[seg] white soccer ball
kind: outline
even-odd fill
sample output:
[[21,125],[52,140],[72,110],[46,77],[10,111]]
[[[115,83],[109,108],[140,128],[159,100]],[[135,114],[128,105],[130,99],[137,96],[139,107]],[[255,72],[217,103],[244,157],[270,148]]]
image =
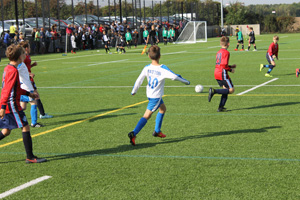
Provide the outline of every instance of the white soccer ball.
[[203,91],[203,86],[201,85],[196,85],[195,88],[195,92],[200,93]]

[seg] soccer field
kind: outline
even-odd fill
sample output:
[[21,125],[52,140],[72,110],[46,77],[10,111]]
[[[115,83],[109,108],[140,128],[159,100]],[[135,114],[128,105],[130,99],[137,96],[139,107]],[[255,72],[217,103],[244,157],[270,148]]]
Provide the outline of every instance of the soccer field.
[[[230,37],[230,64],[237,64],[235,74],[229,74],[235,87],[235,93],[229,96],[226,106],[229,111],[221,113],[217,112],[220,96],[215,95],[210,103],[207,99],[209,86],[217,88],[217,83],[214,77],[215,57],[219,48],[219,38],[210,38],[207,43],[160,45],[162,55],[160,63],[166,65],[173,71],[190,81],[191,85],[187,86],[179,82],[167,80],[164,99],[167,109],[162,128],[166,138],[157,138],[152,136],[155,124],[156,112],[138,135],[135,146],[130,145],[127,134],[132,131],[145,111],[148,102],[145,93],[146,80],[135,96],[131,96],[132,87],[144,66],[150,63],[149,57],[140,54],[144,46],[127,50],[127,54],[105,54],[105,50],[89,50],[63,56],[59,54],[32,56],[32,60],[38,63],[32,70],[46,112],[55,116],[50,119],[38,119],[45,127],[31,129],[34,153],[38,156],[47,158],[49,162],[38,164],[25,164],[25,152],[22,140],[21,130],[13,130],[10,136],[0,141],[0,164],[1,168],[0,197],[6,192],[40,177],[51,176],[50,178],[11,194],[5,199],[170,199],[222,199],[226,200],[241,199],[300,199],[300,145],[299,132],[300,80],[295,77],[295,69],[300,67],[300,34],[279,34],[279,61],[275,60],[277,65],[272,72],[273,78],[264,77],[267,70],[259,71],[260,64],[267,64],[265,55],[274,35],[264,35],[256,36],[257,51],[235,52],[236,38]],[[204,93],[195,93],[194,88],[198,83],[204,86]],[[0,64],[2,72],[8,60],[3,58]],[[30,108],[25,112],[30,123]]]

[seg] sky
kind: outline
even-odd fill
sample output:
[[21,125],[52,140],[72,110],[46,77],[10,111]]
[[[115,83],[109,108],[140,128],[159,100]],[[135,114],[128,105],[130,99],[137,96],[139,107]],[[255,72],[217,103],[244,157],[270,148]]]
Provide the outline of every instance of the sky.
[[[285,4],[300,3],[300,0],[238,0],[239,2],[243,2],[246,4],[244,5],[257,4]],[[223,4],[225,5],[231,3],[229,2],[233,3],[237,1],[235,0],[223,0]]]
[[[284,4],[282,3],[289,4],[296,3],[300,3],[300,0],[223,0],[224,7],[226,4],[233,3],[237,1],[246,3],[245,4],[245,5],[256,4]],[[108,5],[108,0],[98,0],[100,6],[103,6]],[[145,0],[146,1],[146,6],[149,5],[151,5],[152,1],[152,0]],[[84,0],[73,0],[73,1],[75,5],[79,2],[81,2]],[[68,3],[70,3],[72,1],[70,0],[64,0]],[[112,6],[114,0],[110,0]],[[160,2],[160,0],[153,0],[155,2]],[[97,0],[94,0],[95,5],[97,4]],[[127,2],[131,2],[133,0],[127,0]],[[119,0],[115,0],[118,4]],[[141,0],[143,6],[143,0]],[[217,1],[222,1],[220,0],[214,0]],[[87,0],[87,2],[89,1],[91,0]],[[165,0],[161,0],[162,2]],[[123,1],[125,0],[121,0]]]

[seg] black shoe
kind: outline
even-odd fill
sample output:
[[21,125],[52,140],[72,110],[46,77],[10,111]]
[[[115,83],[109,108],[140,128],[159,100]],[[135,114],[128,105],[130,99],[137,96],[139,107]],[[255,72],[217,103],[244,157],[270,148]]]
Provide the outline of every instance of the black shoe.
[[39,158],[35,156],[36,157],[34,157],[30,159],[27,158],[26,161],[27,164],[34,163],[39,163],[46,162],[48,161],[44,158]]
[[32,125],[34,124],[31,124],[31,127],[37,127],[35,128],[43,127],[45,126],[39,123],[35,123],[37,124]]
[[130,143],[134,146],[135,146],[135,142],[136,136],[135,136],[133,131],[129,133],[128,136],[130,139]]
[[220,112],[227,112],[227,109],[224,107],[219,107],[217,111]]
[[212,98],[215,93],[214,89],[212,88],[209,89],[208,102],[210,102]]

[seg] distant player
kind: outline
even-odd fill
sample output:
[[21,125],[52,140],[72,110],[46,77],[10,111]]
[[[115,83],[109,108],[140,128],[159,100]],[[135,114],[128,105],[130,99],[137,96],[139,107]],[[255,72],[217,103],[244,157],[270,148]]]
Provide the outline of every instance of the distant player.
[[145,45],[149,44],[147,42],[147,40],[149,33],[146,27],[145,27],[143,32],[143,36]]
[[105,46],[106,53],[110,53],[109,45],[110,43],[110,39],[108,35],[106,35],[106,31],[103,31],[103,35],[102,39],[104,43],[104,48]]
[[274,59],[275,61],[275,57],[278,61],[278,56],[279,46],[278,44],[279,38],[276,34],[273,38],[273,42],[270,45],[266,55],[266,58],[269,63],[269,65],[265,65],[261,64],[260,67],[260,71],[262,71],[264,67],[265,68],[269,68],[268,72],[264,75],[267,77],[272,77],[274,76],[270,75],[271,72],[276,65]]
[[122,53],[123,50],[125,54],[126,52],[124,46],[125,48],[125,42],[123,37],[121,33],[119,33],[118,40],[117,48],[119,49],[119,54],[123,54]]
[[191,83],[179,75],[173,73],[166,65],[159,64],[160,56],[161,58],[160,49],[158,46],[154,45],[148,49],[148,55],[152,62],[152,63],[144,67],[144,68],[135,83],[131,94],[134,95],[136,94],[144,79],[147,78],[148,83],[147,86],[147,95],[149,102],[146,110],[143,117],[139,121],[136,126],[134,130],[128,134],[131,144],[135,145],[136,136],[145,125],[155,111],[159,108],[159,112],[157,113],[156,120],[155,129],[153,133],[153,137],[159,137],[163,138],[167,136],[161,132],[161,128],[164,115],[166,111],[166,107],[163,101],[162,97],[164,94],[164,89],[165,79],[176,80],[188,85]]
[[237,33],[237,45],[235,49],[233,50],[238,51],[239,45],[241,44],[242,45],[242,49],[239,51],[244,51],[244,44],[242,31],[241,31],[238,29],[236,29]]
[[230,55],[229,51],[227,50],[229,47],[229,39],[227,36],[223,36],[220,40],[220,44],[222,48],[219,50],[216,56],[216,61],[215,70],[214,75],[215,73],[215,78],[220,86],[221,87],[223,87],[223,89],[216,89],[210,88],[209,91],[208,101],[210,102],[214,94],[222,94],[221,100],[219,105],[218,112],[225,112],[226,108],[224,107],[228,97],[228,94],[230,94],[234,93],[234,87],[230,78],[228,74],[228,72],[234,73],[235,71],[236,65],[228,65],[229,61]]
[[162,33],[164,45],[167,45],[168,39],[167,40],[168,32],[167,30],[164,26],[163,29]]
[[126,43],[128,50],[130,48],[131,50],[131,47],[132,37],[129,29],[127,29],[127,33],[125,35]]
[[11,62],[5,67],[2,80],[2,86],[1,97],[0,104],[1,102],[0,119],[0,128],[2,129],[0,132],[0,140],[4,139],[7,136],[12,132],[10,131],[17,128],[21,128],[22,131],[23,141],[27,157],[26,159],[26,163],[37,163],[46,162],[46,159],[36,157],[33,153],[32,140],[30,133],[30,128],[25,114],[22,109],[20,105],[20,95],[27,95],[33,98],[36,98],[36,94],[28,92],[25,90],[21,89],[20,84],[18,71],[17,66],[24,61],[25,57],[25,51],[21,46],[17,46],[13,44],[7,48],[6,52],[6,56]]
[[156,30],[154,25],[152,25],[151,28],[151,30],[147,38],[147,45],[149,42],[150,41],[151,46],[156,45],[158,42]]
[[253,30],[253,27],[249,27],[249,32],[250,30],[249,36],[248,47],[247,51],[249,51],[251,47],[252,44],[254,48],[253,52],[254,51],[257,51],[255,41],[255,34]]
[[170,33],[170,39],[172,43],[174,42],[175,38],[175,31],[173,26]]

